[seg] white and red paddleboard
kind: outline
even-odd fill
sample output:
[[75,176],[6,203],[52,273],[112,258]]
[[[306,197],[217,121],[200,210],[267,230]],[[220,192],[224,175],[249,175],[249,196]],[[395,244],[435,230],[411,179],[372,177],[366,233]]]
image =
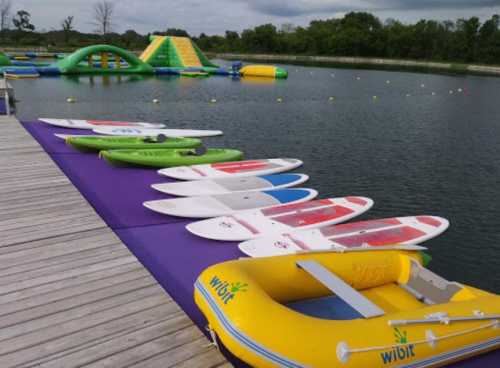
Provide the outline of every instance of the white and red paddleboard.
[[304,163],[298,159],[286,158],[275,158],[273,159],[262,159],[221,163],[184,166],[169,168],[158,170],[158,174],[180,180],[192,180],[215,179],[233,177],[242,177],[268,175],[292,170],[302,165]]
[[309,229],[339,223],[350,219],[363,213],[372,207],[373,202],[370,198],[351,196],[353,197],[321,199],[298,204],[280,205],[258,210],[240,212],[231,216],[227,216],[191,223],[186,226],[187,230],[196,235],[209,239],[225,241],[239,241],[256,238],[269,234],[280,234],[303,229]]
[[56,126],[65,128],[82,129],[92,130],[93,129],[104,126],[109,127],[127,127],[150,128],[165,128],[165,125],[160,123],[135,122],[119,121],[95,120],[66,119],[54,119],[40,118],[39,120],[45,123]]
[[448,228],[449,222],[443,218],[432,216],[416,216],[414,217],[401,217],[372,220],[324,227],[316,229],[284,233],[277,235],[272,235],[246,241],[239,244],[239,249],[244,253],[252,257],[263,257],[317,251],[329,251],[333,250],[344,251],[352,251],[358,248],[383,247],[414,246],[439,235]]
[[240,211],[251,209],[264,208],[286,203],[298,203],[308,201],[316,197],[318,193],[315,189],[297,188],[295,189],[284,189],[264,191],[239,192],[210,196],[187,197],[144,202],[143,205],[153,211],[172,216],[194,218],[204,218],[230,215]]
[[188,138],[199,137],[206,137],[222,135],[224,133],[219,130],[204,130],[182,129],[167,129],[160,127],[154,127],[114,126],[104,125],[102,126],[92,128],[94,133],[102,135],[127,136],[153,136],[164,135],[168,137],[184,137]]
[[151,185],[152,188],[166,194],[178,196],[193,196],[214,195],[235,192],[263,190],[270,190],[286,188],[302,184],[310,178],[304,174],[284,173],[286,174],[279,174],[251,177],[240,177],[206,180],[187,181],[155,184]]

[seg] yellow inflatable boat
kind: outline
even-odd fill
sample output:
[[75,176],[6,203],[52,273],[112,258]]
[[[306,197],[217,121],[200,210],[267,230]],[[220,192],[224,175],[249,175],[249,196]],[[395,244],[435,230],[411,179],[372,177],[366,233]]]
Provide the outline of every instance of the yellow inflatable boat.
[[388,250],[345,253],[314,253],[266,258],[244,259],[217,264],[205,270],[195,283],[195,301],[207,319],[211,330],[234,355],[255,367],[429,367],[440,366],[497,348],[500,344],[500,296],[456,283],[447,281],[423,267],[418,252]]

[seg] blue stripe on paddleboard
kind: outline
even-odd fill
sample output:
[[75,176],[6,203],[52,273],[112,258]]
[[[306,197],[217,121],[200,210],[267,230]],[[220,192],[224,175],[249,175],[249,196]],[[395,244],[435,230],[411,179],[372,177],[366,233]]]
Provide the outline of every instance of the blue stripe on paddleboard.
[[273,197],[281,203],[287,203],[299,200],[303,198],[307,197],[311,194],[308,190],[300,189],[280,189],[282,190],[263,191],[263,193],[267,194]]
[[278,186],[287,184],[299,181],[301,179],[301,175],[295,174],[277,174],[273,175],[266,175],[260,176],[258,177],[267,181],[274,186]]

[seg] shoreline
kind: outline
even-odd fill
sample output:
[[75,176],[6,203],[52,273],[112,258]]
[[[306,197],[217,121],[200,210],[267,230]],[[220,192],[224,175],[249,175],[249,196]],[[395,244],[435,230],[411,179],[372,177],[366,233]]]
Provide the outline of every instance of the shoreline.
[[271,62],[295,65],[305,65],[343,67],[367,69],[395,70],[441,72],[457,74],[475,74],[496,76],[500,76],[500,66],[441,62],[408,60],[396,59],[373,58],[353,57],[319,56],[291,55],[253,54],[227,53],[217,53],[207,52],[207,57],[231,60],[240,60],[260,62]]

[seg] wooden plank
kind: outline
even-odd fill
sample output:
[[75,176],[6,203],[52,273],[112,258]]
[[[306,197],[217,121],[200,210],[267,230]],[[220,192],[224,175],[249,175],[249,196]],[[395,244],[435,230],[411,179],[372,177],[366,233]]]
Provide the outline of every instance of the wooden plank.
[[17,312],[26,313],[26,310],[35,308],[49,304],[55,303],[59,301],[76,297],[82,294],[90,293],[94,293],[104,288],[111,287],[120,287],[121,284],[141,279],[150,280],[154,280],[144,268],[138,268],[137,269],[98,279],[67,287],[60,288],[47,292],[12,301],[1,305],[0,310],[0,315],[5,315],[9,314],[12,316]]
[[72,287],[96,280],[104,279],[108,277],[132,271],[143,270],[143,266],[137,262],[132,262],[116,267],[108,268],[98,271],[59,280],[57,282],[53,282],[11,292],[0,296],[0,307],[1,304],[32,297],[41,294]]
[[3,133],[0,137],[0,169],[3,174],[0,178],[0,287],[0,367],[47,367],[108,366],[119,367],[148,361],[149,366],[163,367],[192,361],[194,366],[225,361],[169,296],[107,226],[55,164],[14,118],[0,117]]
[[149,357],[156,352],[165,350],[168,343],[170,343],[181,334],[185,336],[197,336],[199,333],[187,316],[181,314],[155,324],[126,334],[120,335],[103,343],[86,348],[39,365],[40,368],[65,368],[69,365],[92,367],[117,367],[126,366]]

